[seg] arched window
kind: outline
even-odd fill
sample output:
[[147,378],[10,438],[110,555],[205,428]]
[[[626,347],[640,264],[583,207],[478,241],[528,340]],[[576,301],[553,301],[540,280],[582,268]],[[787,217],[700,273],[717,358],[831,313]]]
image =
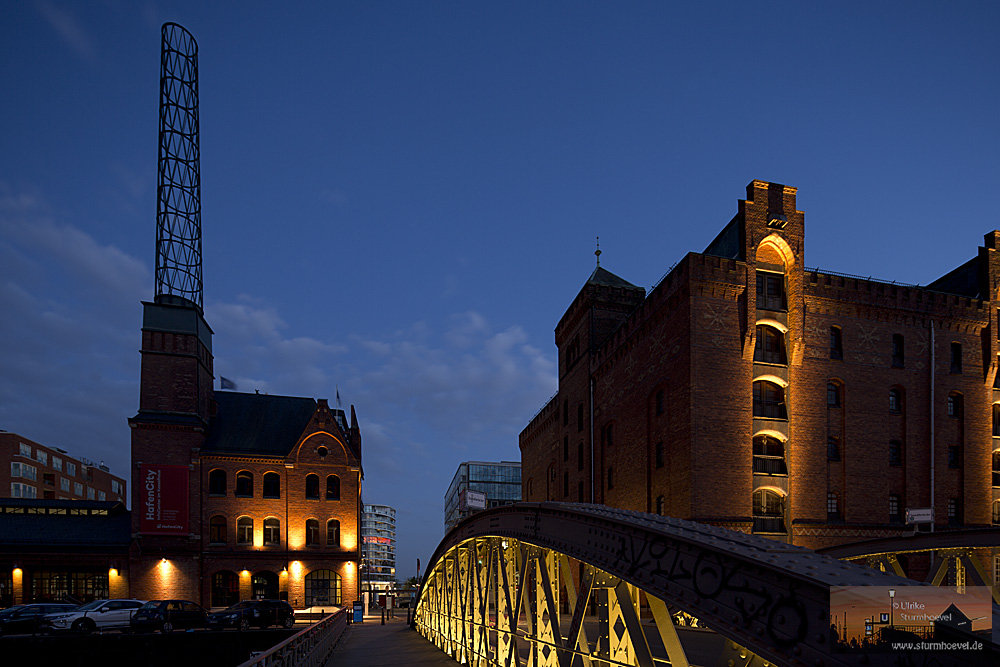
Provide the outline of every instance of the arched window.
[[280,498],[280,475],[276,472],[268,472],[263,475],[263,497],[272,499],[276,498]]
[[758,489],[752,495],[753,527],[753,533],[785,533],[784,514],[784,498],[778,493],[769,489]]
[[221,515],[217,515],[210,518],[210,543],[217,544],[223,544],[227,542],[227,522],[225,517]]
[[340,490],[340,478],[336,475],[329,475],[326,480],[326,500],[340,500],[341,491]]
[[787,415],[784,398],[784,391],[782,387],[769,381],[760,380],[753,383],[753,416],[757,417],[777,419],[787,419]]
[[209,495],[225,495],[227,492],[227,478],[226,471],[221,469],[212,469],[209,474]]
[[340,521],[335,519],[330,519],[327,523],[327,546],[338,547],[340,546]]
[[338,573],[331,570],[315,570],[305,575],[304,581],[305,587],[304,605],[308,607],[341,605],[341,579]]
[[840,407],[841,403],[841,388],[839,383],[831,381],[827,385],[827,403],[828,407]]
[[319,546],[319,522],[315,519],[307,519],[305,528],[306,536],[306,546]]
[[754,356],[754,362],[786,365],[786,358],[783,334],[771,326],[761,325],[756,326],[756,338]]
[[272,545],[280,545],[280,521],[276,518],[266,518],[263,523],[263,543],[265,546]]
[[236,476],[236,497],[253,497],[253,476],[252,472],[246,471],[239,471]]
[[891,413],[898,414],[902,412],[902,393],[900,389],[896,388],[892,388],[889,392],[889,409]]
[[251,544],[253,541],[253,522],[251,518],[243,516],[237,520],[237,544]]
[[238,576],[232,571],[224,570],[216,572],[212,575],[211,606],[216,607],[227,607],[239,601],[239,585]]
[[656,498],[656,514],[662,516],[664,509],[664,496],[661,495]]
[[777,475],[787,475],[787,469],[784,454],[784,443],[777,438],[765,435],[760,435],[753,438],[753,472],[758,474]]
[[305,497],[308,499],[319,499],[319,476],[315,474],[308,474],[305,479]]

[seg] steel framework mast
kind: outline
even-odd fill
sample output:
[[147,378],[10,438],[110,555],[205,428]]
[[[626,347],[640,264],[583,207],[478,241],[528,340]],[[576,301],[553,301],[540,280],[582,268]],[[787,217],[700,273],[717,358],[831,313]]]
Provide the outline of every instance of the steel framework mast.
[[186,29],[174,23],[164,23],[162,28],[157,199],[157,229],[155,275],[155,292],[157,300],[166,300],[161,297],[176,296],[194,304],[200,311],[203,307],[201,209],[197,42]]

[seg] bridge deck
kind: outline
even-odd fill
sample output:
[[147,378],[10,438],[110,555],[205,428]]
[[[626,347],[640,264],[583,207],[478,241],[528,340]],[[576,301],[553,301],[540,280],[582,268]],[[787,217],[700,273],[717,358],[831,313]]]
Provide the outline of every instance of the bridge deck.
[[324,667],[383,667],[404,666],[427,667],[455,667],[456,662],[406,624],[405,611],[402,618],[386,619],[386,624],[382,626],[379,617],[366,617],[365,623],[349,625],[334,651]]

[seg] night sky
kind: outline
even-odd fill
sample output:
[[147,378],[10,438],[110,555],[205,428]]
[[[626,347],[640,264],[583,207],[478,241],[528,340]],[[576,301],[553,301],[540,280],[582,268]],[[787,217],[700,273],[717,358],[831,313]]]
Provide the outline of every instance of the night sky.
[[4,2],[0,15],[0,428],[108,464],[114,473],[129,477],[129,417],[137,412],[141,304],[153,296],[160,24],[182,23],[199,42],[205,316],[214,331],[215,369],[244,391],[335,399],[356,407],[364,439],[365,501],[397,507],[399,579],[414,575],[417,556],[425,565],[443,533],[443,496],[461,460],[520,460],[517,434],[557,388],[553,328],[594,268],[595,239],[600,236],[601,266],[647,289],[689,251],[701,252],[735,213],[747,183],[756,178],[795,186],[806,218],[806,266],[924,285],[974,256],[986,232],[998,228],[1000,4],[993,2],[776,3],[564,2]]

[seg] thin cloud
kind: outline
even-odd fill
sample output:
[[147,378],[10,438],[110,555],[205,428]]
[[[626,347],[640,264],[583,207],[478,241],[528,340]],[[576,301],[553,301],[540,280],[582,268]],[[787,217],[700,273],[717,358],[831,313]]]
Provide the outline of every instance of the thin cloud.
[[89,32],[82,26],[74,15],[68,10],[57,7],[47,0],[38,0],[35,4],[41,15],[49,24],[67,46],[90,64],[96,64],[98,57],[96,42]]

